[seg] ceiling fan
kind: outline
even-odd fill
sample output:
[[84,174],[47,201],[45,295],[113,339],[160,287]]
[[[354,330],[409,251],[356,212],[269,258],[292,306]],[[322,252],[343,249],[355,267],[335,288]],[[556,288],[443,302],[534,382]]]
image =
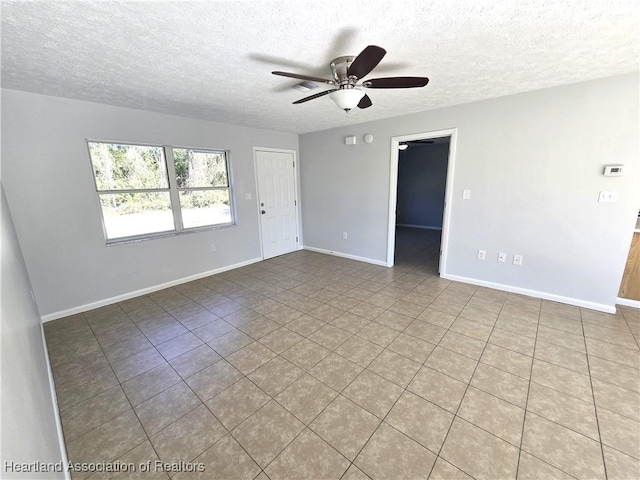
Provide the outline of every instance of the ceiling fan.
[[356,107],[363,109],[372,106],[372,101],[362,88],[384,89],[389,88],[413,88],[426,86],[429,81],[428,77],[396,77],[376,78],[362,81],[380,62],[387,52],[383,48],[373,45],[369,45],[357,56],[344,56],[334,59],[330,64],[333,80],[319,77],[279,71],[273,71],[271,74],[292,78],[326,84],[336,87],[295,101],[293,104],[300,104],[329,94],[338,107],[348,112]]

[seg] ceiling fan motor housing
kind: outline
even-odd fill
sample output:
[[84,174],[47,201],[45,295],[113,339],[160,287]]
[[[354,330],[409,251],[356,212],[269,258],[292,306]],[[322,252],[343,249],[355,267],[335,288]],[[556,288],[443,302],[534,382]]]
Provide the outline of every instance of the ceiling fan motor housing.
[[341,88],[349,87],[349,86],[353,87],[357,80],[354,76],[350,79],[347,72],[349,67],[356,57],[354,56],[343,56],[335,59],[330,63],[330,66],[334,80]]

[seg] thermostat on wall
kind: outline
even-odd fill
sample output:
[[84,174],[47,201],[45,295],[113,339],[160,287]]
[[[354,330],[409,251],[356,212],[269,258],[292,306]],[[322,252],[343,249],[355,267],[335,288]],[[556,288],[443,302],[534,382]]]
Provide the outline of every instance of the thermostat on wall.
[[623,174],[623,165],[606,165],[604,171],[604,176],[619,176]]

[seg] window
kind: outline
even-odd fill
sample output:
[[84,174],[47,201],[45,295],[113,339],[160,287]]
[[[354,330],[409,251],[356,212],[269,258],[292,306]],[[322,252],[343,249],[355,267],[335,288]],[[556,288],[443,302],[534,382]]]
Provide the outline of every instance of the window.
[[228,156],[226,151],[97,142],[89,141],[88,145],[107,243],[127,241],[234,224],[231,186],[229,178]]

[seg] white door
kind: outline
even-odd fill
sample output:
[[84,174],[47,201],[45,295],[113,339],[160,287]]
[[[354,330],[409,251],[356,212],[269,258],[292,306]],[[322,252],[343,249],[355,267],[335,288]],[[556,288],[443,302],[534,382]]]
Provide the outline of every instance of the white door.
[[286,151],[278,151],[256,150],[255,154],[258,185],[258,197],[264,259],[282,255],[297,250],[298,246],[298,230],[294,154]]

